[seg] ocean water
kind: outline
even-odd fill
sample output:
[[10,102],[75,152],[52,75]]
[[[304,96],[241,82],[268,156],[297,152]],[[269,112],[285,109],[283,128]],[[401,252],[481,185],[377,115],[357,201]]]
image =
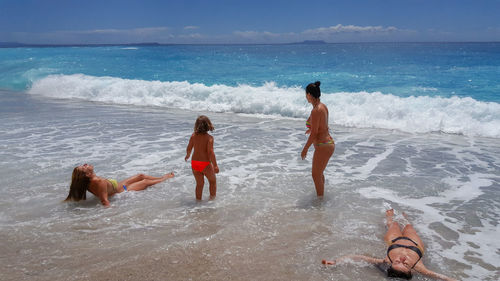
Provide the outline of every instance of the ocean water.
[[[372,44],[189,46],[127,46],[0,49],[0,179],[0,245],[0,280],[344,280],[386,280],[377,268],[362,263],[325,267],[320,261],[348,254],[384,255],[384,212],[389,206],[408,214],[427,247],[423,263],[432,270],[463,280],[499,280],[500,272],[499,222],[500,198],[500,43],[489,43],[409,44]],[[310,172],[313,147],[305,161],[299,155],[306,140],[304,123],[311,109],[304,97],[305,84],[322,80],[322,101],[329,107],[331,132],[336,141],[336,150],[326,170],[326,197],[317,200]],[[112,198],[110,208],[104,208],[90,193],[86,202],[64,203],[73,167],[83,163],[94,163],[97,175],[121,179],[139,172],[156,175],[174,171],[177,177],[140,192],[121,193]],[[194,180],[188,163],[184,162],[185,149],[197,115],[206,113],[214,124],[215,151],[219,165],[217,200],[194,201]],[[417,275],[415,280],[428,280]]]

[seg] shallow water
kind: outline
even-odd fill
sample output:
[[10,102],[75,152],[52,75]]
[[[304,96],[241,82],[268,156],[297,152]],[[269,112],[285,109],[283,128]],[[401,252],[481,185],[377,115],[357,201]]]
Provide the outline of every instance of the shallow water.
[[[321,265],[321,259],[332,259],[349,253],[383,257],[384,213],[387,206],[407,212],[426,245],[425,265],[430,269],[458,279],[471,280],[498,280],[500,276],[499,212],[500,204],[500,144],[497,139],[445,134],[413,134],[381,129],[360,129],[332,126],[337,149],[325,172],[327,182],[325,199],[316,199],[310,172],[313,147],[305,161],[300,160],[300,152],[306,139],[303,119],[260,117],[239,114],[197,112],[155,107],[126,106],[70,100],[57,100],[19,93],[2,91],[0,95],[0,179],[0,240],[2,252],[0,259],[0,280],[145,280],[356,280],[360,279],[387,280],[374,266],[348,264],[331,267]],[[141,192],[121,193],[111,199],[111,208],[104,208],[90,193],[86,202],[65,204],[72,168],[83,163],[93,163],[98,175],[120,179],[138,172],[156,175],[174,171],[177,177]],[[215,126],[215,151],[221,171],[217,178],[218,188],[216,201],[208,201],[208,185],[204,191],[204,200],[196,203],[194,195],[194,180],[188,163],[184,162],[185,149],[197,114],[208,114]],[[427,280],[420,275],[415,280]]]

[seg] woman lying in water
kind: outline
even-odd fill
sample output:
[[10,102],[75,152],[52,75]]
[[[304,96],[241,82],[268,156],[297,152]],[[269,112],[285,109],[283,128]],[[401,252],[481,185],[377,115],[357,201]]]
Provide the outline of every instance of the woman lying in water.
[[[323,260],[322,263],[328,265],[333,265],[346,260],[363,261],[374,264],[387,271],[388,277],[395,277],[407,279],[412,279],[412,271],[418,272],[429,277],[445,280],[456,280],[432,271],[426,268],[421,260],[424,253],[424,244],[410,223],[407,223],[401,232],[399,224],[393,220],[394,210],[386,210],[387,223],[388,229],[384,239],[388,246],[386,257],[381,259],[360,255],[348,255],[332,261]],[[403,214],[406,219],[406,214]]]
[[92,165],[85,164],[74,168],[72,175],[72,179],[69,193],[65,201],[78,201],[86,199],[86,190],[98,197],[104,206],[109,206],[108,198],[117,193],[120,193],[124,191],[138,191],[146,189],[148,187],[164,181],[169,178],[175,177],[173,173],[168,173],[161,177],[155,177],[142,174],[138,174],[119,182],[114,179],[107,179],[97,176],[95,173]]

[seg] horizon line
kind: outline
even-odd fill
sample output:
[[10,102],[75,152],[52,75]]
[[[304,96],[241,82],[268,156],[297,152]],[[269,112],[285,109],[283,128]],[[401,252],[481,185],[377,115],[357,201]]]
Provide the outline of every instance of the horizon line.
[[500,41],[370,41],[354,42],[350,41],[342,42],[326,42],[323,40],[306,40],[299,42],[275,43],[167,43],[149,42],[127,43],[62,43],[58,44],[44,43],[30,43],[8,42],[0,42],[0,48],[32,47],[89,47],[112,46],[161,46],[184,45],[316,45],[339,44],[389,44],[400,43],[404,44],[417,43],[438,43],[442,44],[451,43],[500,43]]

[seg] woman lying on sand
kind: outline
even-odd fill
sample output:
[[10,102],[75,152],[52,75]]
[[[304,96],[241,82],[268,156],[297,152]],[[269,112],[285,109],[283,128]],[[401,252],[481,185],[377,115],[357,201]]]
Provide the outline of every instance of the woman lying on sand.
[[117,193],[120,193],[124,191],[138,191],[146,189],[148,187],[164,181],[169,178],[175,177],[173,173],[168,173],[161,177],[155,177],[142,174],[138,174],[119,182],[114,179],[107,179],[97,176],[95,173],[92,165],[85,164],[74,168],[72,175],[72,179],[69,193],[65,201],[78,201],[86,199],[86,190],[98,197],[104,206],[109,206],[108,196],[110,197]]
[[[426,268],[421,260],[424,253],[424,244],[410,223],[407,223],[402,232],[398,223],[393,221],[394,211],[395,210],[391,209],[386,211],[388,231],[385,235],[384,239],[388,246],[386,257],[383,259],[379,259],[361,255],[349,255],[339,258],[334,261],[329,261],[323,260],[322,264],[334,265],[345,260],[363,261],[374,264],[387,271],[388,277],[395,277],[408,279],[412,279],[412,270],[428,276],[443,280],[456,280],[432,271]],[[407,220],[406,214],[403,214]]]

